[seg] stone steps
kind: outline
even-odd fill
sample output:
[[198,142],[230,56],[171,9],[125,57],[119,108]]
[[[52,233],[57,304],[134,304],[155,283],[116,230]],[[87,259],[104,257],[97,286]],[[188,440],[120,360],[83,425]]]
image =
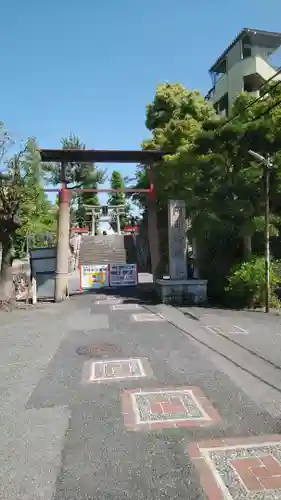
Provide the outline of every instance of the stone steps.
[[90,236],[84,237],[81,243],[79,259],[79,264],[86,264],[125,263],[136,263],[137,261],[135,248],[133,239],[129,236],[119,235],[113,235],[103,236],[100,235],[96,236]]

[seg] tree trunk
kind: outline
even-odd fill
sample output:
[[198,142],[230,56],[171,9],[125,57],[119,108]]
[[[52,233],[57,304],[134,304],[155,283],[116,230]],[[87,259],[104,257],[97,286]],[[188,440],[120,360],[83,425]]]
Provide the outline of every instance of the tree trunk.
[[250,235],[246,235],[248,236],[244,236],[243,241],[243,252],[244,260],[250,260],[252,256],[252,236]]
[[13,297],[13,287],[12,264],[12,255],[13,243],[12,238],[8,237],[2,239],[2,257],[0,277],[0,300],[7,300]]

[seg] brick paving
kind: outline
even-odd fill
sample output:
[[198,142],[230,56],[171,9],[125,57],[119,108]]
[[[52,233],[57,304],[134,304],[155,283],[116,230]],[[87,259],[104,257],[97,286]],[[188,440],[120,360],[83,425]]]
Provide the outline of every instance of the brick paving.
[[281,435],[264,435],[257,437],[245,437],[230,439],[211,440],[190,444],[187,450],[198,472],[201,483],[209,500],[238,499],[244,500],[248,499],[269,500],[281,499]]
[[[42,352],[43,360],[32,379],[25,379],[23,370],[13,382],[14,364],[0,380],[5,430],[0,452],[8,466],[0,461],[2,496],[6,500],[36,500],[42,498],[49,500],[148,500],[207,500],[281,500],[281,440],[279,420],[274,418],[255,402],[228,377],[227,371],[220,370],[198,346],[164,318],[158,315],[159,309],[153,306],[149,312],[142,303],[145,317],[157,316],[157,320],[135,321],[132,317],[133,309],[112,307],[111,300],[123,302],[116,290],[115,298],[100,293],[98,298],[90,294],[76,296],[66,304],[53,306],[54,313],[47,315],[36,313],[33,322],[27,313],[13,318],[13,335],[7,323],[4,328],[5,336],[0,337],[0,356],[4,367],[8,353],[13,363],[26,363],[27,353],[35,351],[29,367],[33,366],[38,352]],[[113,345],[110,357],[102,350],[94,349],[92,354],[79,347]],[[11,342],[15,342],[20,330],[22,341],[11,350]],[[18,424],[24,420],[29,421],[30,431]],[[7,413],[7,404],[11,404],[11,411]],[[47,468],[52,470],[52,475],[46,473]],[[50,440],[55,449],[51,452]],[[15,453],[21,453],[21,461]],[[10,433],[6,440],[7,428]]]
[[144,389],[127,390],[123,391],[122,397],[123,401],[123,412],[125,425],[133,430],[147,430],[184,427],[197,427],[211,425],[220,421],[219,415],[199,388],[195,387],[184,387],[180,388],[169,388],[155,389],[148,391]]

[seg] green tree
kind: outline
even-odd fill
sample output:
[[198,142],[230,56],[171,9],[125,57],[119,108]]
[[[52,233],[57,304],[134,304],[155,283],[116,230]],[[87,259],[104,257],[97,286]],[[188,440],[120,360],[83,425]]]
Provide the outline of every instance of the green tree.
[[[174,84],[162,84],[157,87],[155,97],[152,103],[147,106],[146,115],[146,126],[152,133],[152,137],[144,141],[142,145],[143,149],[160,149],[171,153],[162,160],[153,165],[155,187],[158,200],[160,204],[162,199],[165,205],[168,198],[173,196],[181,188],[184,190],[193,174],[186,164],[181,162],[180,169],[176,160],[180,154],[183,156],[187,154],[193,145],[198,133],[202,129],[202,125],[205,121],[215,117],[215,112],[213,108],[196,90],[191,91],[178,83]],[[139,166],[136,171],[137,187],[148,187],[149,183],[145,166]],[[133,198],[142,204],[144,199],[143,195],[138,195]]]
[[[66,165],[65,173],[66,177],[66,183],[69,188],[90,188],[97,189],[99,184],[105,181],[105,171],[98,168],[94,163],[82,162],[73,162]],[[89,221],[85,207],[85,205],[99,205],[99,201],[97,193],[83,193],[79,194],[72,194],[71,205],[71,222],[81,227],[85,226]],[[61,181],[61,164],[45,164],[45,174],[48,182],[54,185],[58,185]],[[61,143],[63,149],[86,149],[85,144],[81,142],[80,138],[73,134],[71,134],[67,137],[62,138]]]
[[[153,168],[153,174],[157,203],[157,210],[158,222],[163,261],[162,269],[167,265],[168,249],[167,220],[167,207],[169,198],[178,197],[191,201],[192,189],[196,181],[197,174],[195,165],[188,161],[189,155],[198,134],[202,129],[203,124],[208,120],[215,119],[216,115],[213,107],[195,90],[190,91],[180,84],[162,84],[157,87],[153,102],[147,106],[146,115],[146,126],[152,133],[151,137],[142,144],[142,149],[160,149],[169,153],[162,160],[154,163]],[[146,166],[142,165],[137,167],[136,176],[137,181],[136,188],[147,188],[149,184]],[[137,194],[132,198],[143,209],[146,205],[147,197],[142,194]]]
[[[0,299],[5,300],[12,296],[12,272],[13,248],[16,232],[22,229],[26,224],[33,225],[39,214],[42,201],[41,168],[41,159],[34,139],[30,139],[23,150],[9,159],[5,163],[5,168],[0,177],[0,241],[2,245],[2,256],[0,280]],[[8,148],[10,144],[10,140],[4,129],[2,123],[2,159],[6,156]]]
[[[122,192],[112,192],[108,199],[108,206],[124,206],[124,213],[120,217],[120,226],[121,230],[122,230],[126,222],[128,216],[129,210],[128,202],[126,200],[125,194]],[[111,177],[111,189],[124,189],[124,179],[119,171],[113,170]],[[113,216],[110,223],[114,231],[117,231],[117,223],[116,218],[117,217]]]
[[[275,167],[271,173],[271,235],[276,235],[280,226],[281,206],[280,202],[281,184],[281,139],[281,86],[267,88],[268,92],[259,102],[252,104],[255,98],[245,93],[238,96],[231,111],[231,121],[216,115],[214,109],[195,91],[189,91],[179,84],[164,84],[157,87],[155,99],[147,108],[146,124],[153,136],[143,143],[143,148],[166,150],[169,154],[154,165],[154,180],[157,198],[159,227],[162,238],[161,248],[164,254],[167,240],[167,203],[169,198],[180,198],[185,200],[188,218],[192,220],[191,235],[200,240],[198,246],[201,253],[202,270],[205,277],[213,275],[218,283],[219,271],[223,280],[230,269],[237,262],[250,257],[252,252],[260,251],[261,230],[263,226],[264,198],[263,167],[251,158],[248,152],[250,148],[265,156],[269,153],[273,159]],[[148,187],[148,179],[145,166],[139,166],[136,171],[137,187]],[[142,195],[138,195],[134,198],[143,207],[146,201]],[[225,289],[221,282],[220,289]]]
[[[193,146],[188,152],[182,152],[171,160],[177,169],[178,179],[183,165],[190,165],[190,171],[197,173],[185,184],[182,177],[182,185],[190,189],[188,205],[193,223],[192,230],[200,241],[199,247],[204,250],[201,256],[204,276],[209,279],[210,290],[214,284],[213,293],[223,293],[225,279],[231,267],[237,263],[251,258],[252,252],[260,251],[263,245],[255,244],[261,240],[264,226],[264,189],[263,166],[248,155],[251,148],[265,156],[269,153],[273,155],[275,167],[271,173],[271,235],[277,236],[280,217],[280,161],[277,157],[281,147],[280,136],[280,110],[276,107],[276,113],[267,111],[281,100],[279,91],[279,100],[276,92],[270,93],[262,100],[253,104],[254,98],[246,94],[241,94],[234,104],[230,121],[223,118],[206,121],[197,136]],[[220,289],[215,291],[216,286]]]
[[32,248],[36,248],[44,246],[55,245],[56,241],[57,217],[57,206],[51,204],[43,190],[41,191],[38,203],[37,212],[28,214],[28,212],[25,206],[22,207],[22,213],[21,218],[22,224],[20,228],[16,231],[14,245],[14,253],[16,258],[22,258],[28,249]]

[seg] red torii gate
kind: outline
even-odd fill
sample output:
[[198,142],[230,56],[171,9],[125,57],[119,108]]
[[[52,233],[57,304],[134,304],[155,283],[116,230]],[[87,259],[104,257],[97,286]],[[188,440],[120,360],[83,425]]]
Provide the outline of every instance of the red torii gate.
[[[148,231],[151,259],[153,277],[155,278],[157,269],[160,259],[159,243],[157,221],[155,202],[155,194],[152,165],[168,153],[163,151],[155,150],[128,150],[58,149],[39,149],[42,162],[52,162],[61,163],[61,188],[47,188],[43,191],[50,192],[59,192],[59,205],[57,235],[57,255],[55,289],[55,301],[58,302],[64,300],[68,293],[68,253],[70,220],[69,201],[71,192],[103,192],[105,193],[114,192],[135,193],[133,192],[148,193],[148,199],[147,205],[148,211]],[[65,168],[68,163],[134,163],[146,165],[148,170],[149,180],[149,188],[98,189],[90,188],[67,188],[67,184],[65,176]]]

